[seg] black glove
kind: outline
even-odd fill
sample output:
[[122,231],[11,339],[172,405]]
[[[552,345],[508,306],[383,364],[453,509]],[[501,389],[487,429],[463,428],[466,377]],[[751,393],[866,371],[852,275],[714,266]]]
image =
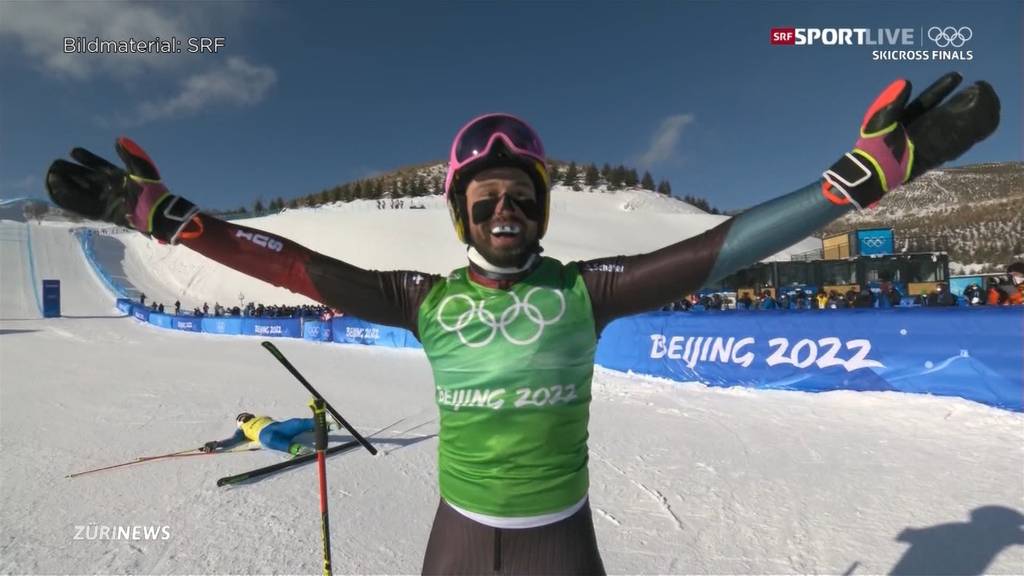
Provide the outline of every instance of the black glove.
[[994,132],[999,123],[1000,102],[993,88],[986,82],[980,81],[962,90],[943,103],[944,99],[955,90],[963,79],[957,72],[951,72],[941,77],[907,105],[912,89],[910,82],[903,79],[896,80],[879,95],[866,113],[860,129],[860,136],[853,150],[838,161],[825,173],[822,191],[826,198],[837,204],[853,203],[858,208],[872,206],[886,193],[926,172],[958,157]]
[[215,441],[211,441],[205,443],[203,447],[198,449],[202,452],[207,452],[205,453],[213,452],[217,450],[219,446],[219,442]]
[[199,209],[186,199],[171,194],[162,183],[155,164],[139,146],[123,136],[116,141],[116,151],[126,166],[127,171],[82,148],[74,148],[70,154],[78,164],[59,159],[51,164],[46,177],[47,190],[52,200],[62,208],[85,217],[133,228],[164,242],[174,244],[181,239],[200,235],[203,227],[197,216]]

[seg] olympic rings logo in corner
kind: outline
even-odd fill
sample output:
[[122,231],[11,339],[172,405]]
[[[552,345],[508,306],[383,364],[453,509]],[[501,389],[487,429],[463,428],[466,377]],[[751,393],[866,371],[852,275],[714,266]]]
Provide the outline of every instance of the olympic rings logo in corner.
[[873,247],[877,248],[882,246],[886,240],[881,237],[866,237],[862,238],[862,242],[865,246],[869,247]]
[[[477,302],[467,295],[461,294],[452,295],[444,299],[438,309],[437,322],[445,332],[456,332],[463,344],[472,348],[478,348],[486,346],[492,342],[499,332],[513,345],[524,346],[536,342],[543,334],[545,327],[556,323],[562,318],[566,310],[566,298],[560,290],[534,287],[521,300],[517,294],[509,292],[512,302],[505,310],[498,314],[485,308],[485,301]],[[549,319],[545,317],[539,306],[531,302],[531,298],[541,290],[545,290],[554,294],[558,298],[559,306],[558,311]],[[452,302],[464,301],[469,307],[457,315],[454,324],[445,321],[445,311]],[[513,335],[509,329],[523,317],[534,325],[533,332],[524,338],[519,334]],[[474,341],[470,339],[477,331],[469,330],[470,337],[463,331],[471,325],[475,320],[491,331],[482,340]]]
[[973,31],[970,27],[964,26],[959,28],[952,26],[942,27],[934,26],[928,29],[927,37],[938,46],[943,48],[951,46],[957,48],[961,47],[973,37]]

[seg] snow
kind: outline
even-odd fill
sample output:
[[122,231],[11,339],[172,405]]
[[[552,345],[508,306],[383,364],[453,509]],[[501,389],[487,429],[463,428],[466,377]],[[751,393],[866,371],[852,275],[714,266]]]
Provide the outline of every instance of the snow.
[[[232,434],[234,414],[249,409],[282,418],[308,415],[307,394],[258,344],[259,339],[165,331],[119,315],[111,296],[87,266],[67,225],[4,222],[0,231],[0,573],[312,573],[321,570],[316,472],[311,466],[234,488],[216,488],[217,478],[281,460],[268,451],[163,460],[67,479],[69,473],[194,447]],[[597,369],[591,423],[591,501],[604,562],[610,573],[885,573],[897,566],[921,573],[964,571],[971,561],[991,573],[1024,573],[1024,546],[1019,545],[1024,493],[1024,416],[956,399],[889,393],[806,393],[704,387]],[[351,452],[328,460],[334,569],[341,573],[418,573],[438,496],[435,471],[437,421],[430,371],[422,352],[284,340],[276,344],[364,435],[404,419],[374,439],[381,453]],[[424,210],[383,210],[359,204],[300,210],[248,222],[362,266],[447,271],[464,259],[437,198]],[[701,232],[722,217],[667,210],[611,194],[565,193],[556,199],[546,253],[566,259],[643,251]],[[135,235],[125,235],[124,274],[147,293],[182,297],[183,306],[236,299],[238,291],[266,303],[300,302],[299,297],[230,272],[182,248],[170,249]],[[42,320],[34,293],[43,277],[61,279],[64,318]],[[99,537],[101,527],[161,529],[156,539]],[[983,515],[991,505],[1017,511]]]
[[[373,269],[408,269],[443,274],[465,264],[464,247],[456,238],[442,197],[404,198],[406,209],[378,209],[375,199],[321,207],[288,210],[278,215],[240,220],[240,224],[279,234],[310,248],[361,267]],[[632,190],[608,193],[593,191],[576,192],[558,185],[552,192],[552,208],[548,233],[543,242],[545,254],[566,261],[647,252],[698,234],[725,220],[725,216],[707,214],[689,204],[648,191]],[[128,247],[124,271],[149,298],[169,305],[179,299],[186,310],[207,304],[238,305],[240,293],[246,300],[269,304],[311,304],[309,299],[251,278],[209,260],[196,253],[155,243],[136,233],[119,237]],[[822,247],[819,239],[807,238],[770,259],[776,259]],[[408,209],[412,204],[422,205],[425,209]]]

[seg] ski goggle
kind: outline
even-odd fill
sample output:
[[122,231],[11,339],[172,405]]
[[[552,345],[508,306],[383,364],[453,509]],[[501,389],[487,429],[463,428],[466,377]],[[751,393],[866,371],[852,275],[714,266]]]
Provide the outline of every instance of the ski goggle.
[[511,152],[532,157],[537,160],[544,162],[544,150],[542,142],[534,130],[523,121],[511,115],[498,113],[482,116],[473,120],[460,130],[453,143],[450,156],[454,171],[474,160],[488,155],[495,140],[501,138]]
[[253,418],[254,418],[254,415],[249,413],[240,413],[236,418],[236,422],[239,426],[243,424]]
[[541,217],[541,212],[539,203],[534,199],[516,199],[507,193],[500,196],[481,199],[473,203],[471,207],[472,222],[478,224],[486,221],[492,218],[499,204],[504,198],[507,205],[513,209],[518,208],[527,219],[534,221],[539,221]]

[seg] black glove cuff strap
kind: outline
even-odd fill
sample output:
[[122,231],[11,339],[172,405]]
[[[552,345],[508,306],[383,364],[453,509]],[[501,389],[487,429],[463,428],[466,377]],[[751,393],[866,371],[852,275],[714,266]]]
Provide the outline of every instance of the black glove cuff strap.
[[854,152],[846,154],[824,172],[823,176],[833,189],[849,200],[856,208],[861,210],[872,205],[881,199],[884,194],[880,179],[867,160]]
[[199,208],[187,199],[174,195],[170,195],[159,204],[154,215],[152,235],[156,238],[172,245],[177,244],[183,230],[199,212]]

